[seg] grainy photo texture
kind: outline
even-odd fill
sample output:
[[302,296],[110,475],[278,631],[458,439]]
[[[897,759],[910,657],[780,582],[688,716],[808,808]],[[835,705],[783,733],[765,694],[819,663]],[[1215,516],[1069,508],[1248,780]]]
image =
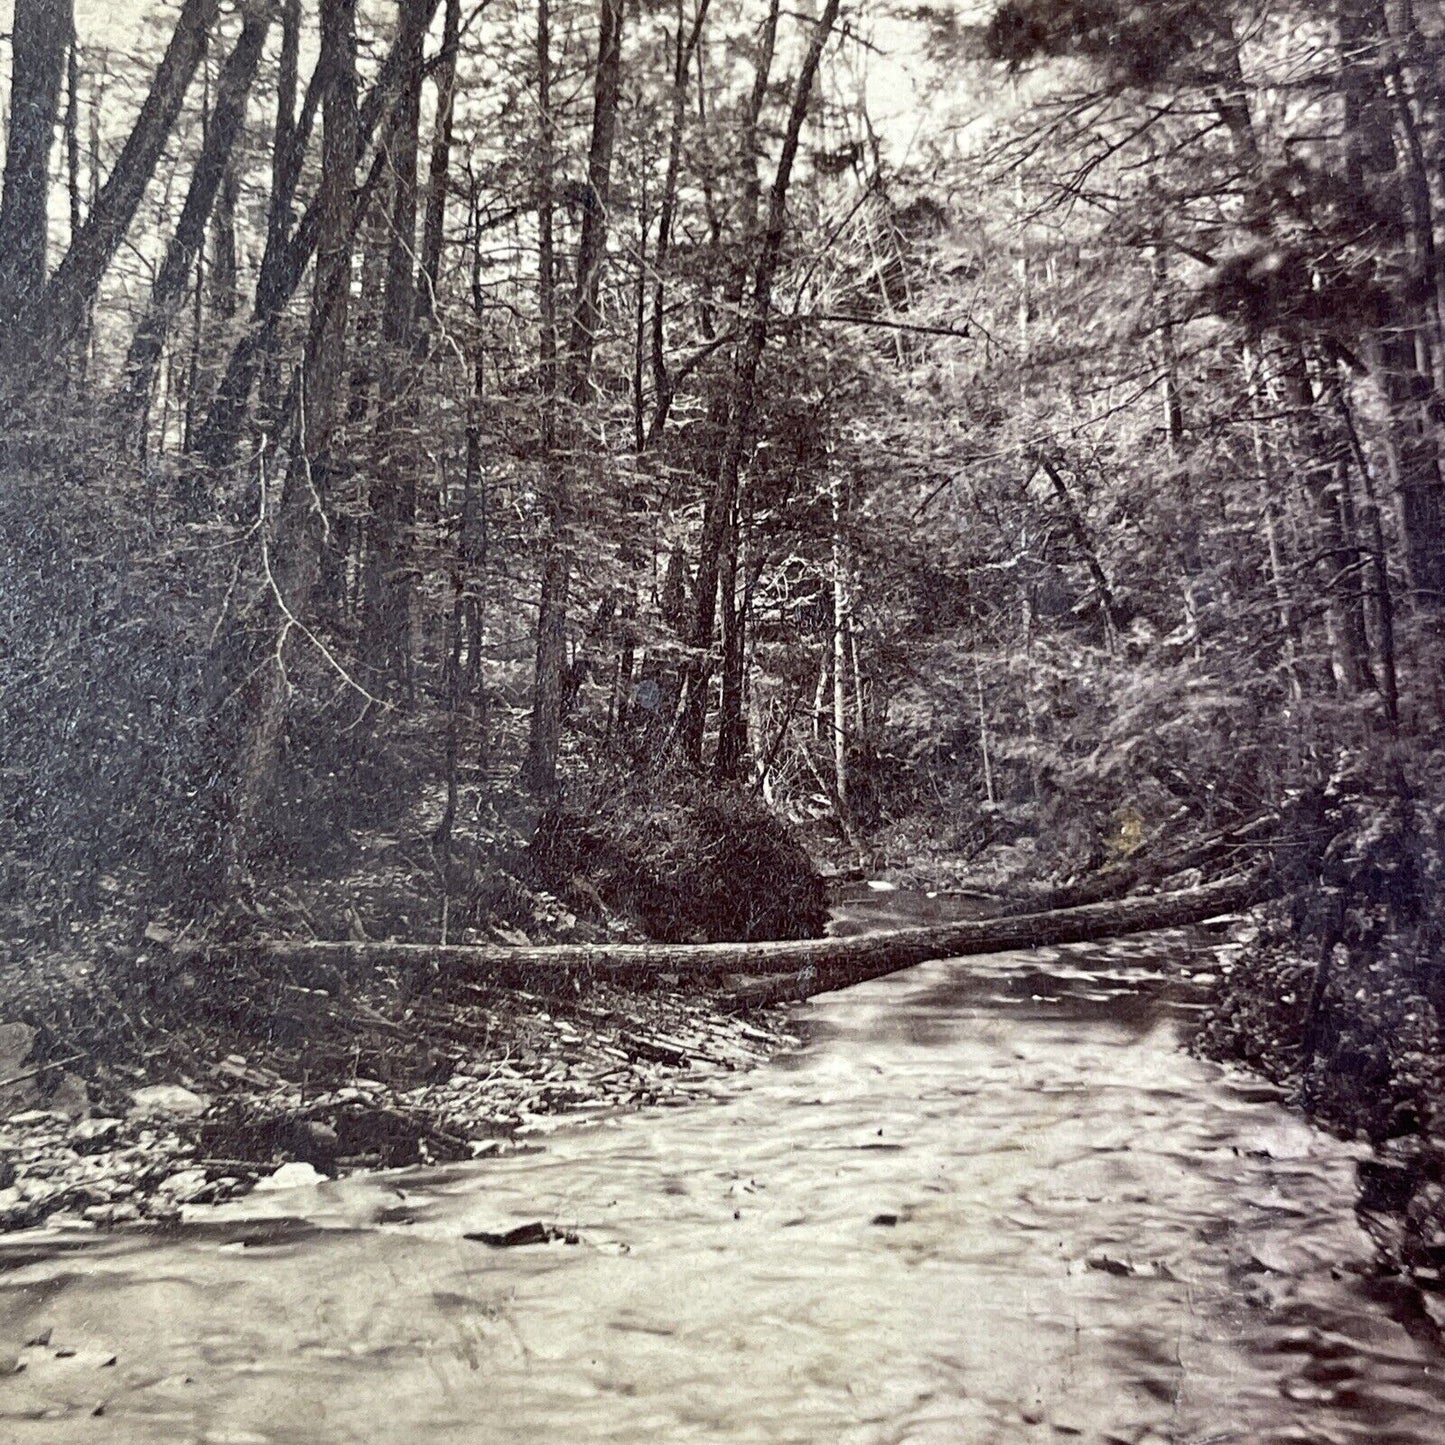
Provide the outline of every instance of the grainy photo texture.
[[0,1438],[26,1445],[1047,1445],[1425,1445],[1445,1439],[1445,11],[1443,0],[30,0],[26,0],[0,3]]

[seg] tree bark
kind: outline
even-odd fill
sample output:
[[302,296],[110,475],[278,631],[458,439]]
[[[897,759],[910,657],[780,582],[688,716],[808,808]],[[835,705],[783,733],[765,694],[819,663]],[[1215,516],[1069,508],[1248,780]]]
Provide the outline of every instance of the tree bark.
[[[197,451],[208,465],[219,468],[230,461],[241,435],[251,391],[263,363],[275,350],[281,314],[300,286],[320,238],[325,187],[315,196],[292,233],[289,222],[314,115],[329,81],[326,55],[319,55],[297,123],[284,125],[289,144],[279,150],[273,166],[273,190],[268,212],[268,236],[257,281],[250,324],[234,346],[200,431]],[[401,61],[401,37],[397,37],[359,111],[356,126],[356,156],[346,168],[353,175],[395,89],[395,81]],[[278,123],[290,113],[284,90],[278,102]],[[427,25],[439,0],[424,0]],[[373,166],[364,188],[369,193],[378,170]],[[287,51],[283,48],[283,80],[286,73]]]
[[[1445,493],[1431,412],[1433,385],[1417,354],[1417,341],[1427,353],[1440,345],[1440,280],[1430,179],[1411,99],[1392,51],[1384,7],[1379,0],[1341,0],[1337,7],[1347,183],[1351,194],[1366,195],[1367,178],[1377,173],[1398,175],[1402,218],[1407,220],[1411,276],[1396,280],[1393,313],[1382,330],[1379,352],[1390,423],[1386,439],[1393,481],[1399,499],[1407,568],[1415,599],[1432,610],[1445,606]],[[1406,144],[1397,147],[1391,121],[1397,121]]]
[[[727,531],[732,523],[743,460],[750,436],[761,362],[767,339],[773,285],[780,260],[786,224],[787,199],[792,172],[823,51],[838,16],[839,0],[827,0],[816,24],[795,89],[769,202],[768,220],[755,263],[746,328],[735,369],[730,414],[699,549],[695,615],[690,640],[697,656],[707,655],[712,649],[719,580]],[[680,738],[685,758],[700,763],[706,719],[709,668],[697,661],[689,669]]]
[[[567,427],[574,455],[585,449],[579,433],[579,411],[587,402],[598,325],[601,276],[606,254],[612,163],[621,81],[621,46],[625,9],[624,0],[601,0],[591,139],[569,335],[564,368],[564,388],[569,407]],[[533,706],[523,780],[533,791],[544,794],[554,790],[566,690],[566,617],[570,588],[572,491],[566,462],[546,446],[546,534],[539,599]]]
[[[677,203],[688,77],[710,6],[710,0],[699,0],[691,27],[684,36],[683,0],[677,0],[672,105],[667,164],[660,203],[657,246],[652,268],[655,276],[650,323],[650,362],[653,391],[653,416],[646,440],[649,445],[659,438],[672,404],[675,383],[666,361],[665,290]],[[640,271],[639,284],[644,282]]]
[[1370,665],[1368,634],[1365,620],[1363,593],[1358,581],[1360,550],[1347,522],[1348,476],[1344,465],[1345,442],[1331,436],[1328,421],[1323,415],[1302,345],[1293,337],[1284,338],[1284,384],[1288,400],[1295,410],[1294,426],[1303,490],[1313,509],[1318,528],[1318,561],[1332,677],[1338,693],[1351,697],[1375,685]]
[[105,272],[126,235],[175,123],[191,81],[205,51],[208,36],[219,7],[219,0],[185,0],[172,36],[134,126],[83,227],[42,292],[4,332],[0,346],[8,363],[45,364],[78,336],[84,326],[88,312]]
[[[558,380],[556,297],[555,213],[555,123],[551,107],[550,0],[537,0],[536,44],[539,127],[535,184],[538,218],[539,385],[540,393],[539,444],[548,473],[546,502],[548,530],[561,525],[556,510],[560,478],[552,475],[556,467]],[[528,754],[523,771],[523,783],[544,795],[555,787],[557,752],[560,740],[563,673],[565,668],[565,616],[568,569],[561,538],[548,535],[540,583],[532,706],[528,737]]]
[[[247,98],[256,74],[272,16],[269,5],[252,3],[246,9],[242,32],[219,75],[215,105],[207,127],[206,137],[191,178],[181,214],[152,287],[149,303],[126,356],[124,387],[116,402],[121,421],[131,427],[143,413],[167,334],[184,300],[188,279],[204,241],[207,222],[225,179],[232,150],[242,128]],[[234,255],[232,251],[232,281],[234,285]]]
[[418,313],[423,321],[430,321],[434,313],[445,239],[446,208],[449,188],[449,171],[454,128],[458,53],[460,40],[461,9],[460,0],[445,0],[443,41],[436,78],[436,111],[429,165],[421,260],[422,283],[418,296]]
[[238,258],[237,247],[236,210],[240,197],[239,179],[234,154],[225,169],[213,207],[210,230],[210,266],[207,301],[210,314],[217,322],[228,323],[235,318],[237,306]]
[[[321,59],[328,81],[323,102],[323,173],[319,235],[312,307],[313,318],[304,365],[305,388],[300,409],[302,432],[284,482],[276,525],[274,555],[263,549],[269,609],[281,627],[270,658],[263,658],[247,685],[247,729],[237,760],[230,825],[224,845],[225,886],[233,898],[245,884],[264,808],[272,797],[287,722],[289,685],[284,669],[284,651],[294,620],[308,616],[320,574],[326,522],[316,502],[325,495],[332,444],[343,402],[346,327],[351,284],[357,145],[355,38],[356,0],[325,0],[322,9]],[[266,550],[268,523],[262,515],[261,546]],[[266,481],[263,470],[260,486],[264,506]]]
[[[791,997],[805,997],[905,969],[926,961],[1106,939],[1126,934],[1187,926],[1250,907],[1269,896],[1269,887],[1258,874],[1219,882],[1180,892],[1023,916],[913,928],[875,935],[764,943],[565,945],[534,947],[314,940],[274,940],[251,945],[268,961],[333,967],[424,966],[435,970],[440,988],[452,982],[529,986],[569,986],[595,979],[647,986],[669,985],[722,987],[742,999],[751,991],[770,995],[782,981]],[[204,962],[211,946],[176,950],[176,962]]]
[[49,178],[49,158],[58,114],[61,80],[74,31],[72,0],[16,0],[11,39],[12,73],[3,193],[0,197],[0,328],[10,327],[44,287],[46,276]]
[[416,251],[419,131],[424,39],[430,11],[424,0],[400,0],[398,45],[402,55],[392,122],[384,145],[392,187],[380,336],[381,385],[376,444],[377,463],[371,486],[363,585],[364,652],[372,668],[405,697],[412,692],[411,584],[407,574],[411,551],[409,543],[416,512],[415,405],[411,395],[412,345],[417,312]]

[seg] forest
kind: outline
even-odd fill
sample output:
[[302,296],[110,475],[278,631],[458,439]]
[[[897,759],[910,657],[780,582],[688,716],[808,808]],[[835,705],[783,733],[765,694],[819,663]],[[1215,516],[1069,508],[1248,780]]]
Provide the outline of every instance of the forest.
[[[223,1053],[230,1083],[277,1095],[307,1068],[413,1081],[451,1073],[481,1015],[521,1028],[496,968],[506,949],[633,947],[674,986],[688,945],[817,939],[831,880],[865,877],[991,900],[1005,917],[1076,907],[1149,911],[1159,890],[1256,911],[1202,1026],[1197,1047],[1282,1081],[1316,1118],[1376,1145],[1411,1226],[1399,1248],[1417,1270],[1445,1262],[1442,831],[1445,821],[1445,262],[1445,8],[1435,0],[1008,0],[1003,4],[737,0],[176,0],[151,6],[14,0],[8,27],[0,262],[0,937],[17,1085],[192,1087]],[[292,1099],[265,1130],[237,1122],[211,1155],[394,1161],[417,1140],[299,1119]],[[442,1017],[436,960],[480,949]],[[676,1029],[635,1047],[655,1063],[677,1054]],[[639,1008],[599,976],[596,1009]]]

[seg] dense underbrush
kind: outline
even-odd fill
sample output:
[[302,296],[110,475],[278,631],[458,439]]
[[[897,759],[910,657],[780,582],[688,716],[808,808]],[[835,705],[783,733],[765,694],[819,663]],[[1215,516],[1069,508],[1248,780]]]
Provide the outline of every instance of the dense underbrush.
[[751,795],[736,788],[720,788],[680,769],[661,778],[603,778],[575,801],[554,806],[543,815],[529,852],[538,878],[587,913],[619,912],[650,938],[668,942],[713,942],[803,938],[821,935],[827,916],[826,890],[817,870],[791,826]]
[[1387,1248],[1412,1265],[1445,1263],[1445,1086],[1445,1028],[1445,864],[1445,814],[1428,771],[1409,789],[1398,771],[1354,769],[1296,805],[1276,864],[1283,898],[1271,906],[1224,979],[1196,1042],[1206,1056],[1245,1065],[1288,1087],[1301,1107],[1327,1127],[1372,1143],[1382,1158],[1362,1172],[1362,1207],[1377,1226],[1384,1220]]

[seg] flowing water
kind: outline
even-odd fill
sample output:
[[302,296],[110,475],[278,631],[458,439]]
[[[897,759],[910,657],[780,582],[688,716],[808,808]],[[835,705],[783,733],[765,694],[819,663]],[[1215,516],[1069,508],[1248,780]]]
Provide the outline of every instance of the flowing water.
[[[0,1380],[0,1438],[7,1442],[468,1442],[801,1442],[1370,1442],[1445,1441],[1443,1366],[1388,1285],[1368,1277],[1369,1244],[1352,1219],[1353,1153],[1285,1112],[1268,1089],[1189,1058],[1176,1043],[1203,986],[1180,975],[1178,943],[1141,942],[940,962],[814,1001],[801,1009],[805,1047],[686,1106],[558,1130],[538,1152],[443,1169],[402,1171],[246,1198],[173,1233],[9,1243],[0,1259],[0,1324],[22,1371]],[[463,1237],[538,1220],[575,1232],[579,1241],[500,1250]]]

